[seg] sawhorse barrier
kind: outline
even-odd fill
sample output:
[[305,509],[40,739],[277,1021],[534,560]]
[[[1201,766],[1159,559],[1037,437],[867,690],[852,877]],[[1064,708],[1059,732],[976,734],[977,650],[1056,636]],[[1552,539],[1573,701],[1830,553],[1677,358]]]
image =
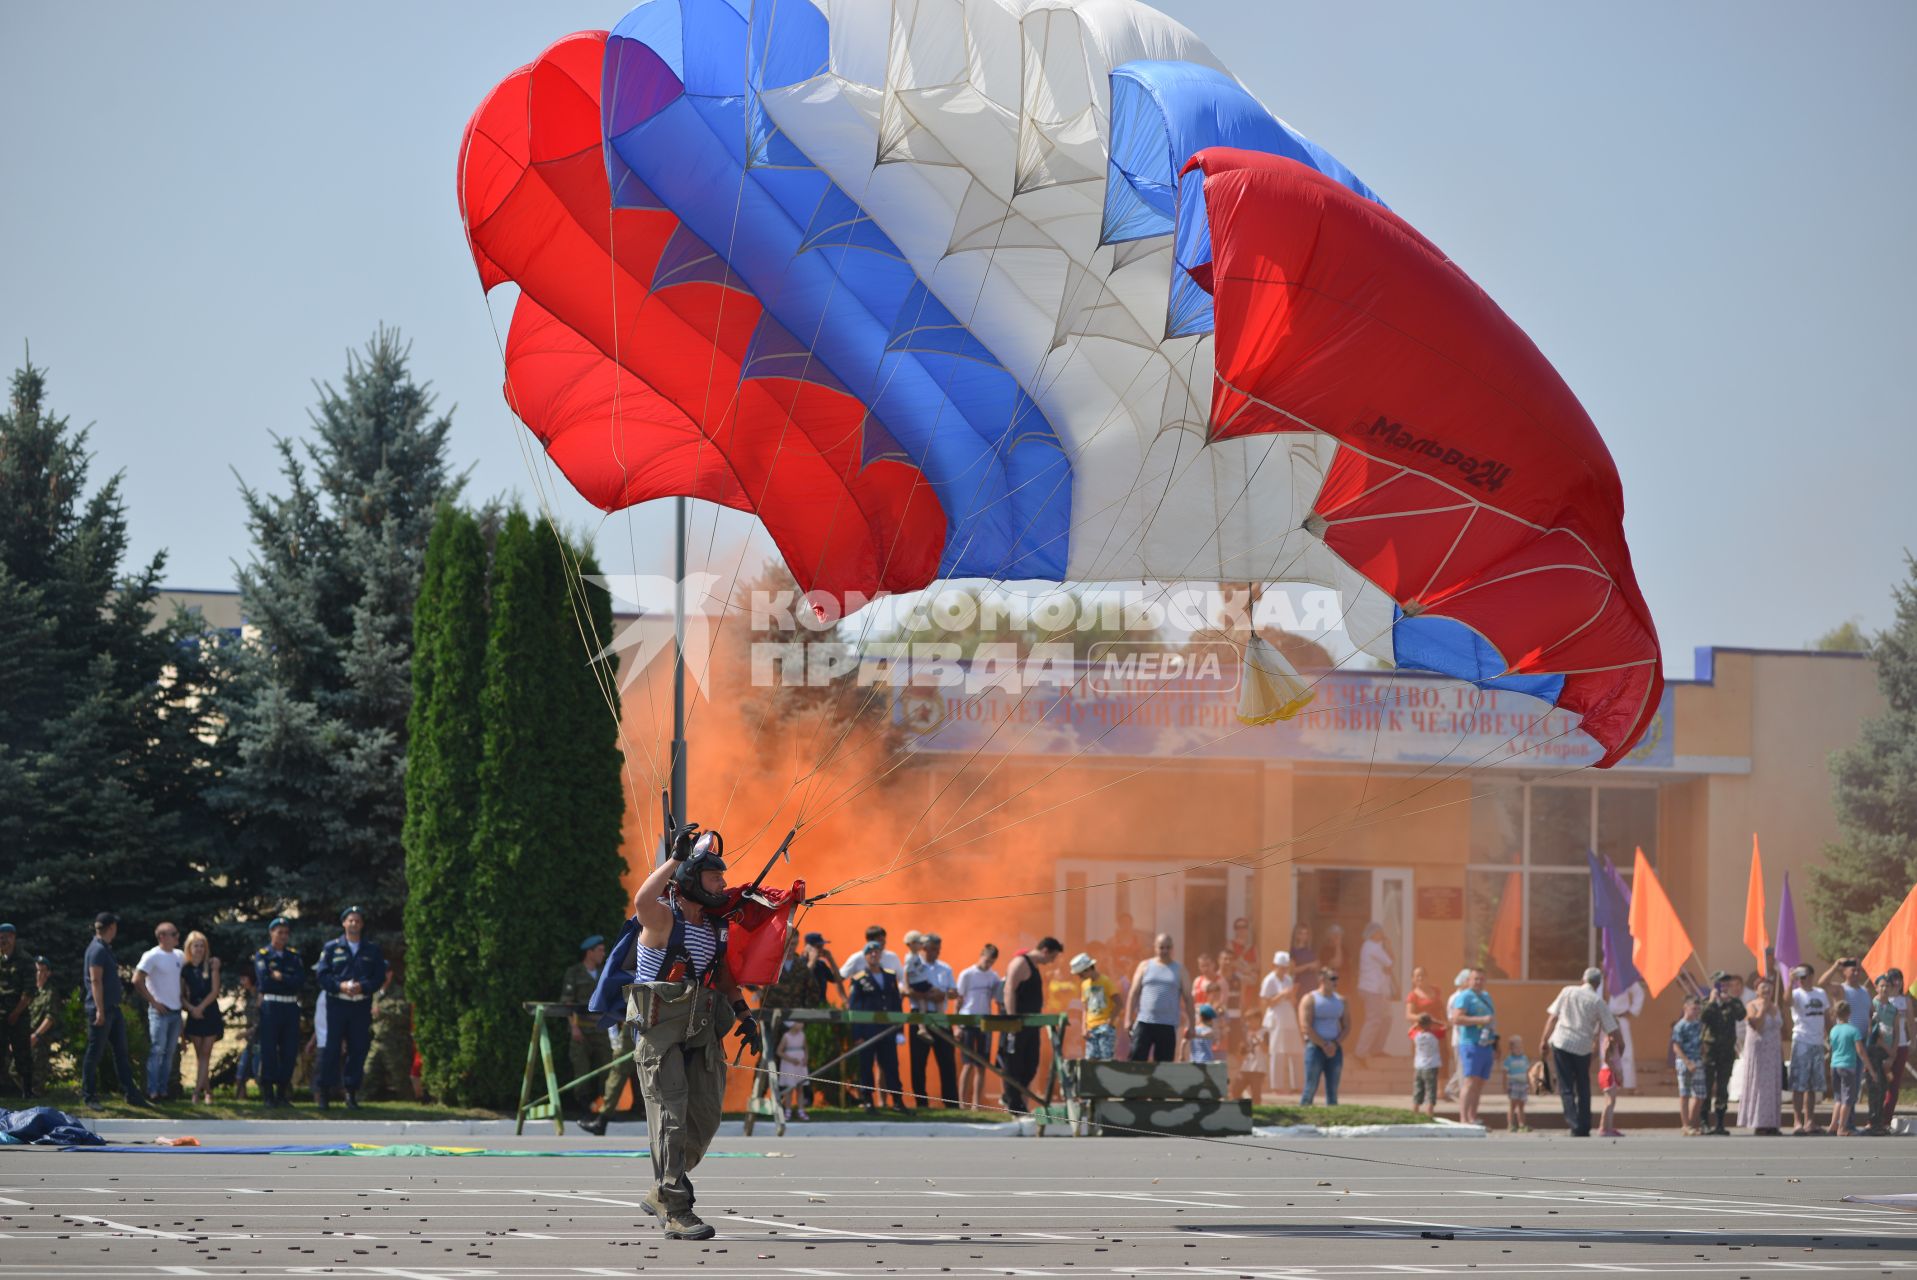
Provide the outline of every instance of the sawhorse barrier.
[[[1050,1112],[1060,1087],[1065,1029],[1069,1017],[1065,1014],[1006,1015],[863,1011],[828,1008],[770,1008],[757,1011],[764,1041],[744,1120],[744,1132],[750,1135],[759,1116],[774,1119],[778,1136],[784,1136],[787,1120],[777,1085],[777,1046],[788,1024],[836,1024],[854,1028],[918,1026],[955,1047],[960,1060],[986,1070],[1008,1084],[1016,1083],[998,1063],[969,1050],[954,1033],[958,1028],[974,1028],[1006,1035],[1033,1028],[1045,1029],[1051,1044],[1050,1066],[1042,1100],[1036,1099],[1031,1086],[1017,1085],[1039,1104],[1031,1110],[1041,1137],[1047,1124],[1060,1118]],[[873,1037],[852,1032],[853,1048],[824,1063],[808,1065],[808,1074],[814,1076],[856,1055],[862,1044]]]
[[[603,1066],[562,1084],[557,1079],[552,1046],[547,1024],[550,1019],[559,1018],[570,1022],[573,1017],[588,1012],[584,1007],[567,1002],[522,1002],[522,1008],[533,1015],[533,1025],[516,1118],[515,1135],[522,1134],[527,1120],[553,1120],[555,1134],[564,1135],[563,1095],[578,1085],[608,1072],[616,1065],[633,1057],[632,1051],[619,1055]],[[544,1097],[535,1097],[543,1067]],[[606,1106],[616,1105],[616,1099],[608,1099]]]

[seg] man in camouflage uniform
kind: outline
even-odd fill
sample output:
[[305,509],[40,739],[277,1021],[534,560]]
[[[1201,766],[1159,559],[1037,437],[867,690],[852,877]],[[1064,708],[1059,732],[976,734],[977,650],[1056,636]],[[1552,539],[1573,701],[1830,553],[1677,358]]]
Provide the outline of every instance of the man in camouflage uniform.
[[[574,1006],[577,1011],[568,1021],[570,1040],[569,1050],[572,1078],[576,1079],[606,1066],[612,1057],[607,1036],[597,1028],[595,1019],[586,1010],[606,957],[607,947],[603,935],[593,934],[580,943],[581,959],[567,969],[562,982],[560,1001]],[[575,1087],[575,1098],[582,1114],[589,1117],[593,1114],[593,1104],[604,1081],[596,1076]]]
[[411,1101],[411,1065],[414,1051],[411,1008],[400,981],[392,981],[374,998],[372,1012],[372,1040],[364,1070],[364,1093],[369,1098]]
[[[562,1001],[576,1006],[580,1012],[569,1020],[571,1065],[574,1079],[613,1064],[603,1077],[596,1076],[579,1084],[575,1095],[584,1114],[579,1126],[588,1133],[603,1135],[633,1077],[633,1064],[623,1026],[600,1030],[597,1018],[586,1011],[606,958],[607,947],[602,935],[592,935],[581,943],[582,959],[568,970],[562,986]],[[595,1115],[591,1105],[604,1086],[604,1101]]]
[[52,968],[47,956],[38,956],[35,962],[36,989],[30,1001],[27,1019],[29,1024],[34,1078],[43,1090],[53,1082],[52,1054],[62,1040],[63,1004],[62,993],[52,980]]
[[29,1009],[33,988],[32,969],[17,943],[17,931],[12,923],[0,923],[0,1092],[13,1093],[14,1087],[7,1068],[11,1059],[11,1074],[18,1077],[20,1095],[28,1100],[35,1097],[30,1034]]
[[1738,1024],[1747,1018],[1745,1006],[1731,991],[1732,978],[1725,971],[1717,971],[1713,976],[1713,992],[1701,1011],[1705,1093],[1703,1114],[1714,1113],[1713,1126],[1705,1131],[1709,1135],[1728,1136],[1724,1121],[1728,1107],[1729,1080],[1735,1065]]

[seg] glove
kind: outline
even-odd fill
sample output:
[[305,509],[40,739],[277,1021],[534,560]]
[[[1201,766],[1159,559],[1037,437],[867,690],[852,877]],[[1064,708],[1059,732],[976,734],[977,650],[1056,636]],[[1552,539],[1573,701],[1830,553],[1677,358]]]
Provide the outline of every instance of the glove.
[[678,827],[674,833],[670,855],[673,861],[684,862],[690,857],[700,833],[699,823],[691,823]]
[[761,1052],[761,1034],[759,1025],[750,1008],[741,1001],[733,1007],[738,1019],[734,1032],[741,1040],[742,1048],[749,1047],[757,1057]]

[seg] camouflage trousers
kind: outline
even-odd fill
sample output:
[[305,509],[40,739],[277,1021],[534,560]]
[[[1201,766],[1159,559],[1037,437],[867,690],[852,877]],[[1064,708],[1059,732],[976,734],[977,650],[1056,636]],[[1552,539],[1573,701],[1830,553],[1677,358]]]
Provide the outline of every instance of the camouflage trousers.
[[383,1039],[376,1035],[366,1061],[362,1091],[366,1098],[412,1100],[411,1077],[412,1045],[409,1038],[395,1040]]
[[721,1122],[726,1079],[723,1037],[735,1021],[732,1011],[713,989],[678,983],[649,983],[628,988],[629,1011],[639,1002],[631,994],[643,987],[650,991],[644,1018],[628,1027],[636,1036],[634,1069],[646,1112],[655,1185],[658,1198],[669,1214],[692,1209],[695,1197],[689,1174],[705,1156]]

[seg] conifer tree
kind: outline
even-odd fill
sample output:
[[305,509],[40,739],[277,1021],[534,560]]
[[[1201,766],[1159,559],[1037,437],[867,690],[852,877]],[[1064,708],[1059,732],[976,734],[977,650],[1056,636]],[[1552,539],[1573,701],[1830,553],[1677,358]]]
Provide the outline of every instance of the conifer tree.
[[404,833],[408,890],[405,912],[406,980],[427,1089],[437,1098],[460,1094],[459,1012],[471,995],[478,966],[477,936],[486,926],[472,918],[469,900],[470,855],[478,803],[478,774],[483,742],[480,700],[486,641],[486,553],[475,516],[445,503],[437,516],[428,546],[421,589],[414,610],[414,645]]
[[7,916],[23,929],[22,946],[72,956],[86,941],[92,916],[103,908],[120,912],[127,937],[144,938],[160,916],[211,925],[220,903],[204,872],[219,837],[200,801],[207,676],[202,646],[211,643],[194,620],[179,615],[153,626],[164,553],[122,572],[130,541],[119,474],[89,492],[88,434],[48,407],[45,371],[28,362],[13,374],[9,407],[0,414],[0,851]]
[[543,971],[558,974],[578,958],[577,942],[594,933],[610,934],[628,912],[622,882],[626,868],[621,849],[626,802],[623,758],[619,744],[619,709],[616,668],[612,654],[601,656],[614,638],[610,595],[590,582],[600,571],[589,550],[557,544],[562,557],[562,594],[549,657],[555,680],[551,770],[565,797],[550,831],[549,862],[539,877],[557,890],[552,912],[559,926],[539,959]]
[[1858,742],[1832,754],[1833,800],[1841,830],[1841,840],[1826,847],[1827,865],[1812,870],[1812,901],[1816,909],[1818,943],[1824,955],[1859,954],[1867,950],[1917,879],[1917,558],[1907,554],[1908,580],[1894,588],[1895,620],[1870,648],[1887,706],[1884,713],[1866,722]]
[[484,727],[476,827],[470,855],[469,909],[478,934],[477,980],[460,1015],[461,1088],[469,1091],[462,1101],[500,1104],[517,1095],[526,1025],[521,1001],[555,994],[559,975],[543,963],[565,926],[551,879],[552,827],[564,812],[566,796],[555,767],[555,701],[564,687],[552,662],[553,643],[564,598],[557,543],[519,510],[509,514],[496,543],[489,624],[480,705]]
[[382,328],[361,352],[351,355],[340,387],[321,385],[309,441],[278,440],[284,493],[265,494],[243,485],[255,553],[238,575],[243,605],[258,642],[236,647],[221,699],[223,770],[212,798],[234,826],[234,849],[222,873],[244,909],[258,915],[297,902],[313,923],[301,940],[329,931],[340,906],[362,905],[375,932],[397,941],[405,889],[402,841],[407,720],[411,697],[412,611],[433,514],[440,501],[455,498],[462,482],[447,469],[448,415],[433,415],[433,396],[408,371],[408,350],[396,331]]

